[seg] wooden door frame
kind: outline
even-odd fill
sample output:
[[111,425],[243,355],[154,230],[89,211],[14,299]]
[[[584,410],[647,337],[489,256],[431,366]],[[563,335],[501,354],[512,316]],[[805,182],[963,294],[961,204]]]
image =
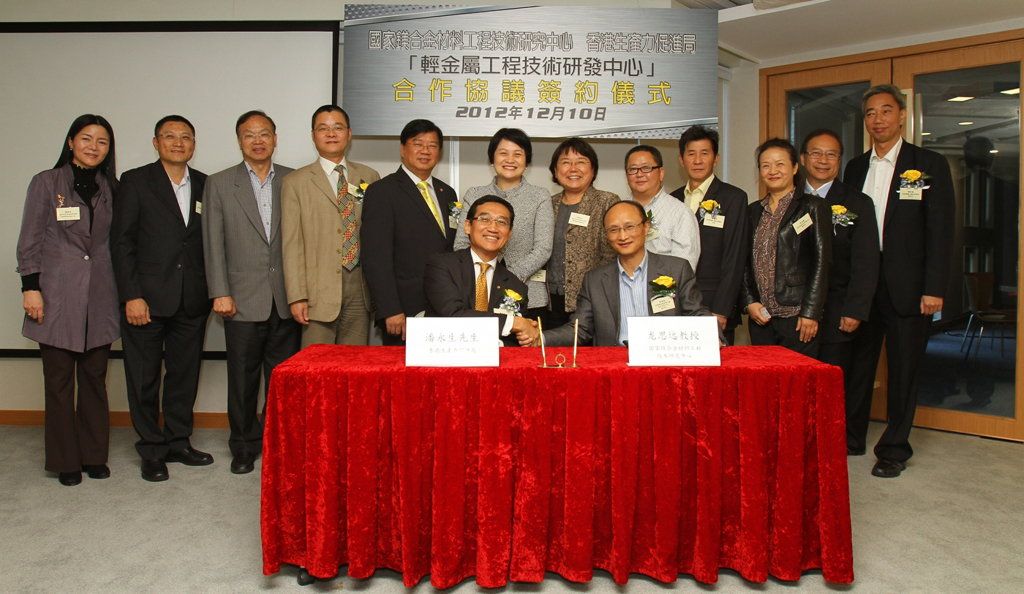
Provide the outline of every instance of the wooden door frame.
[[[879,68],[878,62],[888,63],[888,81],[902,88],[912,88],[908,83],[902,87],[896,77],[896,63],[910,64],[926,54],[930,56],[945,54],[950,58],[957,58],[961,68],[968,68],[975,62],[979,65],[999,63],[985,60],[983,56],[1003,44],[1012,44],[1022,65],[1022,81],[1024,81],[1024,53],[1024,28],[915,45],[759,69],[759,139],[764,142],[775,129],[770,122],[770,109],[780,98],[777,91],[773,99],[772,87],[786,81],[813,80],[809,87],[849,83],[849,73],[860,72],[861,80],[865,80],[863,68]],[[914,425],[1024,441],[1024,347],[1020,333],[1024,328],[1024,310],[1021,306],[1020,297],[1024,284],[1024,277],[1018,273],[1018,286],[1015,395],[1015,419],[1007,419],[994,416],[919,405]],[[876,396],[882,395],[873,399],[872,417],[884,418],[885,374],[885,356],[883,351],[876,380]],[[1024,149],[1021,156],[1018,196],[1024,199]],[[1024,233],[1018,233],[1018,264],[1024,252]],[[931,71],[949,70],[949,67],[938,67]],[[1020,136],[1024,140],[1024,119]]]

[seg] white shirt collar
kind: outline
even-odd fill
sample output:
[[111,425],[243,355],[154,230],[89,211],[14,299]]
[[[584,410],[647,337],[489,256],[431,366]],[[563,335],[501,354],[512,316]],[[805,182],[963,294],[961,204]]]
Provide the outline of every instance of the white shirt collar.
[[348,168],[346,159],[343,157],[340,163],[336,163],[324,157],[320,156],[319,155],[318,160],[325,173],[330,176],[335,172],[335,168],[340,164],[344,169],[347,175]]
[[429,188],[433,188],[433,179],[430,175],[426,180],[422,180],[415,174],[410,170],[402,163],[401,168],[410,178],[414,184],[418,184],[422,181],[426,182]]
[[884,160],[888,162],[893,166],[895,166],[896,160],[903,143],[902,136],[897,141],[889,151],[884,156],[878,157],[874,147],[872,147],[872,158],[878,160]]
[[489,266],[488,271],[492,271],[495,267],[498,260],[497,257],[489,261],[483,260],[475,251],[471,246],[469,250],[471,254],[473,263],[475,269],[479,263],[487,263]]
[[821,185],[819,188],[815,189],[808,183],[805,184],[807,194],[816,194],[821,197],[825,197],[828,193],[835,180],[834,179]]
[[716,177],[713,173],[695,188],[691,189],[688,181],[684,188],[684,195],[688,197],[691,193],[699,191],[699,195],[702,196],[706,194],[709,187]]
[[172,180],[168,174],[168,177],[171,182],[172,186],[177,189],[185,186],[190,183],[190,176],[189,169],[186,165],[185,172],[180,183],[176,183]]

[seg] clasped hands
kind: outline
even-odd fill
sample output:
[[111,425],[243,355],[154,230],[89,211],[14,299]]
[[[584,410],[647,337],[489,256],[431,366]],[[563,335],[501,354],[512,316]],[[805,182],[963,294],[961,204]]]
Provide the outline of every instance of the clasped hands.
[[539,343],[539,333],[537,321],[522,317],[516,317],[513,322],[512,328],[512,332],[516,337],[517,341],[520,346],[533,346]]

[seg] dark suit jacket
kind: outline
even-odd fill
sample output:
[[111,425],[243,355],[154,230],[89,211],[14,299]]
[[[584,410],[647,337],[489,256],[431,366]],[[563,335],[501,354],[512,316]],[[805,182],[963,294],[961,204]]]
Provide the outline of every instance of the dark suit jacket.
[[[939,154],[904,141],[896,161],[883,223],[883,249],[881,257],[881,268],[893,306],[901,316],[919,315],[921,295],[944,297],[949,283],[955,197],[950,171],[946,159]],[[923,172],[927,186],[920,201],[899,199],[900,175],[911,168]],[[863,188],[869,167],[871,150],[849,161],[843,181],[857,189]]]
[[447,231],[443,234],[412,180],[401,167],[397,171],[370,185],[364,196],[361,227],[361,263],[375,309],[374,317],[379,321],[399,313],[413,316],[427,309],[427,301],[423,286],[424,273],[428,259],[436,253],[451,252],[456,231],[448,226],[449,205],[458,199],[452,188],[435,177],[432,183],[440,205],[442,219]]
[[[702,294],[704,304],[711,312],[728,317],[730,327],[738,325],[740,321],[738,304],[749,245],[749,238],[746,228],[748,214],[746,193],[737,187],[723,182],[716,176],[709,186],[704,198],[718,201],[725,223],[723,228],[705,226],[698,217],[701,253],[696,272],[697,285]],[[684,186],[670,194],[685,203]]]
[[[801,307],[798,316],[815,320],[822,320],[828,287],[828,279],[831,257],[831,216],[829,208],[823,198],[802,194],[800,189],[794,197],[783,216],[777,239],[775,280],[774,285],[775,297],[780,305]],[[748,206],[748,235],[752,242],[744,282],[744,307],[754,302],[762,302],[753,269],[753,235],[765,210],[760,200]],[[809,215],[812,222],[811,227],[798,234],[793,224],[805,215]]]
[[[528,306],[527,285],[509,271],[502,260],[499,260],[494,270],[487,311],[481,312],[475,310],[476,285],[477,269],[473,262],[469,247],[452,253],[440,253],[431,257],[425,270],[424,285],[427,301],[427,315],[434,317],[499,317],[499,328],[503,328],[508,316],[492,313],[502,301],[506,289],[512,289],[521,295],[520,312],[525,313]],[[511,335],[502,339],[506,344],[513,345],[517,344],[515,337]]]
[[190,220],[186,227],[169,179],[161,163],[157,162],[124,172],[115,198],[112,229],[110,238],[114,271],[121,303],[137,298],[144,298],[149,306],[151,315],[165,317],[175,314],[181,306],[189,316],[199,316],[209,312],[211,307],[205,276],[201,216],[195,205],[202,202],[206,175],[189,167],[191,190]]
[[877,228],[873,203],[865,194],[842,183],[837,179],[833,183],[825,197],[827,204],[845,206],[849,212],[858,215],[851,226],[832,225],[832,256],[824,318],[819,333],[824,343],[852,341],[854,334],[839,331],[840,317],[848,317],[863,321],[868,320],[878,279],[879,267],[879,256]]
[[[620,312],[618,260],[589,271],[585,276],[577,302],[577,307],[568,324],[544,333],[546,345],[565,346],[573,344],[575,320],[579,320],[579,343],[597,346],[619,346]],[[694,273],[686,259],[648,252],[647,283],[664,274],[675,279],[677,289],[673,297],[676,307],[655,314],[648,299],[648,315],[669,316],[712,315],[702,303]]]

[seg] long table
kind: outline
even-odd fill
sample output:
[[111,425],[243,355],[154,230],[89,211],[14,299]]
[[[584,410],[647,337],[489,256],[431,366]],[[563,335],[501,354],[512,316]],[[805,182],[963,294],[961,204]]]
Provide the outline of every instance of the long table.
[[605,570],[620,584],[635,572],[669,583],[683,572],[704,583],[716,583],[719,569],[730,568],[749,581],[798,580],[804,571],[820,568],[829,583],[853,582],[852,552],[841,371],[780,347],[730,347],[722,350],[722,367],[628,367],[625,348],[580,348],[577,368],[539,369],[540,349],[502,348],[500,368],[406,368],[401,347],[311,346],[275,368],[268,397],[262,468],[261,525],[265,575],[278,572],[283,562],[300,566],[316,577],[334,577],[345,564],[349,577],[368,578],[380,567],[399,571],[408,587],[428,576],[435,587],[446,589],[473,575],[480,586],[498,587],[510,582],[540,582],[548,570],[578,583],[590,580],[595,569]]

